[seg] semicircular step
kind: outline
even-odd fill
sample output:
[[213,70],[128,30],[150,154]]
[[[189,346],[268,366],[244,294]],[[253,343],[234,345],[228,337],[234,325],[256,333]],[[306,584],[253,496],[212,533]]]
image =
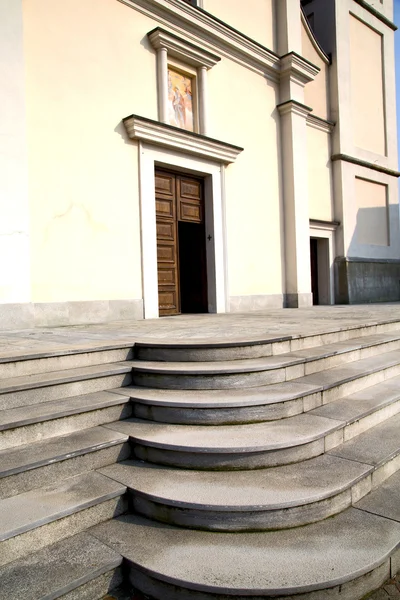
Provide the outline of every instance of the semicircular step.
[[114,479],[129,489],[132,509],[149,518],[178,526],[217,531],[235,531],[280,529],[294,527],[324,519],[343,510],[352,504],[353,490],[373,471],[373,467],[327,455],[324,455],[299,464],[260,470],[225,472],[187,470],[162,467],[131,460],[100,469],[102,474]]
[[[400,523],[351,508],[338,515],[326,520],[299,528],[271,532],[231,533],[200,531],[175,527],[150,521],[137,515],[123,516],[91,529],[95,536],[122,554],[126,560],[132,584],[141,591],[157,599],[182,600],[187,598],[225,600],[231,597],[235,600],[254,600],[258,598],[288,599],[301,594],[301,600],[315,600],[324,598],[346,600],[358,600],[373,589],[377,588],[388,578],[390,571],[390,554],[394,552],[400,538]],[[322,590],[329,590],[326,596]]]
[[173,425],[135,419],[129,419],[104,426],[128,435],[134,446],[134,455],[141,460],[146,460],[153,463],[195,469],[247,469],[267,467],[297,462],[322,454],[325,450],[325,438],[342,427],[344,423],[333,419],[306,414],[303,414],[273,422],[238,425],[215,426]]

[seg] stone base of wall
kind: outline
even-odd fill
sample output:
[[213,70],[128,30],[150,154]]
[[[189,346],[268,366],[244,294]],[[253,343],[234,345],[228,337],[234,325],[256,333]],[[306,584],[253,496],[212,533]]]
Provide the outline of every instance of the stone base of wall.
[[236,296],[231,296],[229,299],[229,312],[239,313],[240,312],[249,312],[259,310],[274,308],[282,308],[284,300],[282,294],[273,294],[269,295],[258,295]]
[[386,260],[340,257],[335,258],[335,304],[360,304],[367,303],[400,301],[400,260]]
[[0,330],[21,329],[39,327],[50,327],[129,320],[143,319],[143,300],[116,300],[94,301],[83,301],[52,303],[30,303],[0,304]]

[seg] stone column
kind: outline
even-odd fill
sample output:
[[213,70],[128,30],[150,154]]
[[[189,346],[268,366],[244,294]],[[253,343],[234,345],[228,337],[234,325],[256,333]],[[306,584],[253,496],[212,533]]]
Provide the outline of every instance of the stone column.
[[308,194],[307,143],[306,118],[310,111],[308,107],[293,100],[278,105],[278,109],[281,116],[282,173],[284,215],[285,257],[286,306],[294,308],[312,305],[310,262],[310,248]]
[[199,134],[207,135],[208,131],[207,114],[207,70],[206,66],[201,66],[197,69],[198,79],[198,93],[199,115]]
[[164,123],[168,124],[168,63],[167,50],[164,46],[157,49],[157,67],[158,75],[157,79],[158,83],[158,100],[159,120]]
[[285,305],[289,307],[301,307],[312,305],[310,257],[308,192],[307,145],[307,117],[312,109],[304,105],[304,86],[317,75],[320,69],[301,57],[301,14],[298,0],[280,0],[277,4],[278,32],[278,51],[281,56],[280,73],[280,103],[277,107],[281,118],[281,149],[283,210],[284,216],[285,280]]

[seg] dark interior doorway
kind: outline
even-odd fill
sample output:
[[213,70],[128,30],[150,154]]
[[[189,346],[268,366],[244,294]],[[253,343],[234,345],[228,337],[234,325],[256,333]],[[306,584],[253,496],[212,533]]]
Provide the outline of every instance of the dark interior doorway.
[[315,238],[310,238],[310,250],[311,272],[311,289],[313,296],[313,305],[319,305],[319,295],[318,272],[318,240]]
[[208,313],[207,272],[206,265],[204,187],[201,179],[157,169],[155,173],[156,208],[159,311],[160,316],[173,315],[184,313]]

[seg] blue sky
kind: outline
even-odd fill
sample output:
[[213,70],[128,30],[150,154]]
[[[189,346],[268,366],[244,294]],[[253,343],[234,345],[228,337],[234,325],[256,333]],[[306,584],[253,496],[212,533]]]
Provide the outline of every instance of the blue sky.
[[[396,76],[397,98],[397,131],[398,145],[399,147],[400,133],[400,0],[394,0],[394,22],[399,28],[395,35],[395,46],[396,68]],[[400,153],[400,147],[399,149],[399,155]]]

